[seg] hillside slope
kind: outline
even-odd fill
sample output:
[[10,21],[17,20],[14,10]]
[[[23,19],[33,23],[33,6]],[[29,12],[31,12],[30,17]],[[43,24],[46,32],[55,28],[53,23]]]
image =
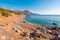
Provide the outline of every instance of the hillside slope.
[[[48,28],[45,28],[43,26],[39,26],[39,25],[33,25],[33,24],[30,24],[23,20],[24,17],[26,16],[23,12],[16,12],[17,11],[7,10],[7,9],[0,8],[0,40],[49,40],[51,38],[55,37],[56,35],[55,35],[56,33],[55,34],[53,33],[53,31],[56,32],[57,31],[58,34],[58,37],[57,38],[59,38],[60,37],[60,29],[54,30],[50,28],[49,30]],[[58,31],[57,30],[58,30]],[[54,34],[54,35],[53,35]],[[54,40],[54,39],[53,40]]]

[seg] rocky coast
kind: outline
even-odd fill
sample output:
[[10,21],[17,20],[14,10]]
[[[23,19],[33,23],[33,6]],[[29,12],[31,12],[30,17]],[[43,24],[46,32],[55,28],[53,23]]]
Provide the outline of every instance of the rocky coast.
[[[27,15],[24,14],[19,12],[20,14],[13,14],[17,12],[7,11],[7,13],[8,15],[4,14],[5,16],[2,16],[0,17],[0,40],[60,40],[60,28],[51,28],[51,27],[48,27],[46,28],[44,26],[41,26],[41,25],[33,25],[23,20],[23,19]],[[1,11],[2,9],[0,9]],[[6,12],[6,11],[5,12]],[[9,15],[9,16],[8,16]]]

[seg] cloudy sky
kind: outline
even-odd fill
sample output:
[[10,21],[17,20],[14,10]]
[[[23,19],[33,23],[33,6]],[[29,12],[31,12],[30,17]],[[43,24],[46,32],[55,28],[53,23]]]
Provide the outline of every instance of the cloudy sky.
[[35,13],[45,15],[60,15],[60,0],[0,0],[0,7],[9,9],[18,10],[29,10]]

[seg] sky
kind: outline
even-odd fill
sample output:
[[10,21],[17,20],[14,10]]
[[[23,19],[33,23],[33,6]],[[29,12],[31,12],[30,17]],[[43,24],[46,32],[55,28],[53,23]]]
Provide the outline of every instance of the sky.
[[32,12],[43,15],[60,15],[60,0],[0,0],[0,7],[3,8],[14,10],[30,10]]

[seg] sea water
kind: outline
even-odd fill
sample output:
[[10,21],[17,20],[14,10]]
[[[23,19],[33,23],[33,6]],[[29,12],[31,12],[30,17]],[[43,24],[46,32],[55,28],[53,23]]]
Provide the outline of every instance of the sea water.
[[60,28],[60,15],[41,15],[29,14],[31,15],[27,15],[25,18],[26,21],[31,23],[36,24],[42,25],[45,24],[43,25],[54,27],[56,25],[53,25],[53,23],[57,23],[58,25],[56,26]]

